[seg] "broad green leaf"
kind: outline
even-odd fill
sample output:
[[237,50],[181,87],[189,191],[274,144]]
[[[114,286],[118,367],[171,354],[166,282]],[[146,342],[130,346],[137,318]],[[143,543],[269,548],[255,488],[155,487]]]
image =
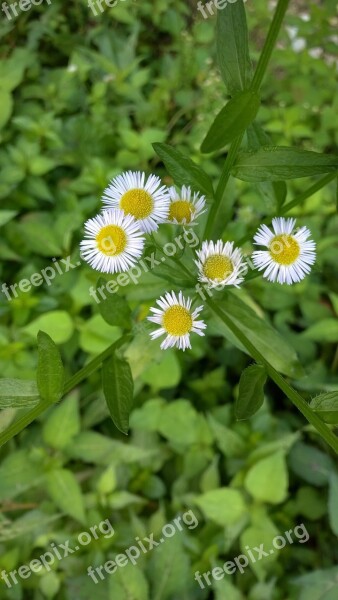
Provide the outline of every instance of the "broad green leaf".
[[42,476],[41,465],[32,461],[28,455],[27,448],[23,450],[15,451],[8,455],[3,461],[0,467],[0,501],[7,501],[14,498],[40,482]]
[[166,405],[160,414],[159,428],[159,432],[172,443],[177,444],[182,444],[187,446],[197,441],[198,435],[198,415],[191,403],[186,400],[177,400]]
[[35,406],[40,401],[39,392],[35,381],[12,379],[0,379],[0,409],[9,408],[23,408]]
[[151,598],[161,600],[170,600],[175,597],[178,598],[184,598],[184,591],[188,585],[190,588],[190,567],[188,555],[185,551],[178,533],[173,537],[167,540],[164,536],[160,546],[156,548],[152,555],[150,565],[150,575],[152,592]]
[[238,420],[248,419],[256,413],[262,405],[264,401],[264,386],[266,382],[267,376],[265,368],[261,365],[252,365],[243,371],[240,379],[238,396],[235,402],[235,415]]
[[237,490],[229,488],[221,488],[209,491],[195,498],[194,502],[202,511],[207,519],[210,519],[222,526],[232,525],[244,515],[247,509],[241,492]]
[[0,117],[0,130],[6,124],[10,117],[13,109],[13,102],[11,93],[9,91],[2,89],[0,89],[0,104],[1,108]]
[[154,143],[153,146],[155,151],[158,155],[165,165],[167,170],[178,186],[186,185],[191,187],[194,191],[202,193],[211,199],[214,193],[212,183],[208,175],[204,172],[202,168],[197,165],[189,158],[185,156],[180,152],[167,144]]
[[218,65],[223,79],[230,95],[233,95],[240,91],[248,88],[251,77],[251,64],[249,55],[248,40],[248,34],[245,10],[243,0],[238,0],[227,4],[224,10],[219,10],[217,14],[217,34],[216,32]]
[[315,323],[302,333],[302,338],[308,339],[319,342],[338,342],[338,319],[328,318]]
[[124,434],[128,434],[129,426],[129,417],[133,402],[133,393],[134,387],[132,374],[129,363],[114,352],[112,356],[103,363],[102,368],[102,376],[103,390],[109,411],[112,419],[116,427]]
[[[287,194],[287,187],[285,181],[265,181],[263,182],[257,182],[257,186],[263,197],[264,198],[269,209],[275,209],[276,205],[279,209],[284,204]],[[273,145],[270,137],[257,122],[253,122],[248,128],[247,130],[248,150],[253,151],[265,146]]]
[[38,347],[37,383],[37,385],[42,400],[52,403],[58,402],[62,395],[64,384],[64,369],[60,353],[56,345],[50,336],[46,333],[40,330],[37,335]]
[[142,381],[150,386],[155,391],[163,389],[176,387],[179,383],[181,378],[181,370],[180,363],[177,357],[177,353],[173,351],[169,351],[160,353],[158,362],[150,364],[148,368],[142,373],[141,377]]
[[[262,516],[259,521],[254,523],[244,530],[240,538],[240,545],[243,554],[247,554],[247,548],[249,547],[255,556],[258,556],[254,549],[260,548],[262,543],[265,551],[268,552],[270,556],[264,556],[263,560],[249,561],[250,567],[256,574],[260,580],[264,579],[264,576],[269,569],[272,562],[276,561],[278,558],[278,550],[274,549],[273,544],[273,540],[279,533],[273,522],[268,518]],[[274,551],[270,553],[270,550]]]
[[[226,302],[226,310],[237,325],[264,356],[267,356],[272,366],[277,370],[292,377],[298,376],[302,374],[302,369],[295,351],[293,347],[287,342],[283,338],[268,322],[262,319],[246,304],[235,293],[229,293]],[[237,341],[237,339],[221,321],[217,319],[216,332],[221,332],[237,347],[246,352],[245,348]]]
[[310,406],[314,412],[318,413],[321,418],[327,423],[332,424],[338,424],[338,391],[320,394],[311,401]]
[[306,177],[338,171],[338,156],[318,153],[297,148],[281,147],[270,147],[268,146],[252,152],[241,152],[238,156],[232,170],[232,175],[235,177],[245,181],[255,182],[266,181],[276,181]]
[[319,487],[327,485],[329,480],[330,475],[335,469],[334,464],[330,456],[321,451],[315,447],[301,442],[297,442],[290,451],[289,456],[289,463],[292,470],[301,478],[311,484]]
[[103,287],[103,291],[105,298],[97,294],[97,296],[100,301],[98,305],[99,311],[104,320],[111,326],[118,326],[129,331],[131,327],[131,311],[127,302],[127,301],[116,293],[110,293],[106,286],[110,284],[104,278],[100,277],[97,283],[97,290]]
[[85,516],[84,501],[81,488],[73,472],[65,469],[56,469],[46,473],[46,482],[49,495],[58,508],[62,510],[66,514],[72,517],[76,520],[82,523],[85,523]]
[[246,450],[246,445],[244,441],[240,435],[232,429],[224,426],[223,424],[219,422],[213,417],[210,414],[208,417],[208,422],[215,437],[219,448],[225,456],[231,458],[243,456]]
[[[142,571],[137,565],[129,563],[122,568],[115,565],[115,571],[109,579],[109,593],[108,600],[115,600],[119,598],[125,598],[129,600],[149,600],[149,584]],[[124,557],[128,560],[127,556]]]
[[244,132],[254,119],[258,111],[260,104],[260,99],[257,93],[250,91],[243,91],[232,98],[220,112],[217,116],[205,138],[201,146],[201,151],[205,153],[212,152],[220,149]]
[[329,480],[329,498],[328,503],[329,519],[331,528],[334,533],[338,536],[338,476],[336,473],[332,473]]
[[28,325],[21,330],[35,338],[40,330],[46,332],[57,344],[61,344],[69,340],[73,333],[74,327],[73,321],[66,311],[58,310],[49,312],[38,317]]
[[63,400],[61,404],[53,409],[43,426],[42,432],[44,441],[52,448],[59,449],[63,449],[80,431],[79,403],[77,394],[73,394]]
[[18,213],[17,211],[11,210],[0,210],[0,227],[1,227],[14,218]]
[[250,494],[257,500],[263,502],[268,502],[273,504],[277,504],[285,500],[287,496],[288,486],[288,473],[285,460],[285,456],[283,452],[278,452],[270,456],[259,461],[252,466],[248,472],[245,479],[245,487]]

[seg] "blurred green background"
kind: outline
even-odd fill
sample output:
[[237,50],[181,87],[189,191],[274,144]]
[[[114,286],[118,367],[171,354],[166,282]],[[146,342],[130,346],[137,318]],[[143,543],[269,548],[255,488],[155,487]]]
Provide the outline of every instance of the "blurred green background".
[[[338,526],[338,483],[335,458],[274,385],[268,384],[265,405],[251,421],[236,422],[232,413],[240,376],[251,359],[223,338],[218,325],[209,320],[208,337],[195,340],[191,351],[158,353],[157,345],[150,345],[144,319],[155,298],[166,290],[165,283],[148,272],[137,286],[131,285],[124,290],[139,325],[127,353],[135,380],[136,392],[129,439],[116,430],[107,414],[98,372],[0,451],[0,570],[11,571],[46,552],[50,543],[76,539],[79,533],[109,517],[116,533],[110,540],[101,537],[68,558],[8,588],[0,578],[1,600],[90,600],[209,600],[337,600],[338,592],[337,544]],[[225,156],[200,158],[199,145],[226,97],[215,62],[214,36],[215,18],[203,19],[192,0],[123,1],[95,16],[85,1],[71,3],[55,0],[33,7],[10,20],[1,11],[0,122],[0,227],[1,283],[16,283],[68,256],[77,264],[84,221],[100,210],[100,195],[111,178],[126,169],[153,171],[172,183],[150,145],[156,141],[171,143],[200,163],[216,181]],[[336,1],[292,2],[262,90],[263,106],[257,118],[276,145],[291,145],[322,152],[334,152],[338,139],[337,24]],[[318,245],[318,260],[311,276],[293,288],[268,284],[259,277],[241,289],[240,297],[277,329],[297,353],[305,372],[295,384],[309,400],[316,393],[337,389],[338,343],[338,219],[335,203],[335,185],[331,183],[291,213],[310,228]],[[9,300],[0,291],[0,365],[2,377],[33,379],[36,373],[36,331],[43,329],[59,344],[69,376],[120,336],[120,329],[106,325],[88,289],[96,284],[97,274],[85,264]],[[190,508],[199,520],[198,527],[178,533],[157,551],[144,555],[136,567],[122,569],[96,586],[86,574],[89,565],[99,565],[150,533],[159,536],[162,526]],[[256,229],[263,217],[273,216],[276,208],[262,187],[231,180],[223,238],[237,240]],[[201,590],[194,579],[195,571],[205,572],[240,554],[243,549],[264,543],[303,522],[311,536],[308,543],[291,545],[245,570]],[[273,2],[247,1],[251,54],[257,60],[271,19]],[[288,183],[288,201],[309,186],[312,181],[301,180]],[[16,417],[13,408],[0,411],[0,431]],[[229,485],[236,492],[229,500]]]

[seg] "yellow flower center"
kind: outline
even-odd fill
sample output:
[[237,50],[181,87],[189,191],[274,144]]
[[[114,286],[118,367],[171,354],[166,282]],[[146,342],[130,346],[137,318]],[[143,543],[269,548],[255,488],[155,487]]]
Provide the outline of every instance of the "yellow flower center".
[[269,246],[269,251],[271,256],[273,260],[279,264],[284,265],[290,265],[294,263],[299,256],[300,252],[300,248],[299,244],[296,239],[292,236],[288,234],[281,234],[274,237],[271,242]]
[[222,255],[213,255],[206,259],[203,268],[204,275],[211,280],[222,281],[232,274],[234,269],[232,261],[228,258]]
[[170,206],[169,216],[169,220],[175,220],[179,223],[182,223],[184,219],[186,223],[190,223],[191,219],[195,212],[195,207],[191,202],[183,200],[178,200],[171,203]]
[[168,334],[175,336],[181,336],[186,334],[190,332],[192,327],[193,322],[191,314],[189,310],[182,306],[179,305],[175,305],[166,310],[163,316],[163,326]]
[[149,193],[142,189],[133,189],[126,192],[122,197],[120,201],[120,207],[125,213],[133,216],[137,219],[144,219],[148,217],[151,213],[154,205],[152,197]]
[[120,226],[114,225],[109,225],[103,227],[97,235],[96,238],[97,246],[100,252],[101,252],[107,256],[113,256],[121,254],[125,250],[127,243],[127,237],[125,232]]

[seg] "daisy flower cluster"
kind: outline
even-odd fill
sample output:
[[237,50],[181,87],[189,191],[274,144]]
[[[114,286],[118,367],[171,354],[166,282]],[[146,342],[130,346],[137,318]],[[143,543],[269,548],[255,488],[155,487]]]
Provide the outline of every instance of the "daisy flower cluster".
[[[103,207],[101,213],[85,222],[85,238],[80,244],[82,258],[94,269],[103,273],[115,273],[127,271],[140,259],[143,253],[147,234],[152,234],[163,223],[192,227],[198,223],[198,219],[206,210],[206,199],[202,194],[192,191],[190,187],[184,185],[179,191],[174,187],[167,188],[156,175],[150,175],[147,179],[145,173],[129,171],[115,177],[104,191],[102,199]],[[311,239],[311,232],[305,227],[295,230],[296,220],[281,218],[272,218],[272,230],[263,223],[254,237],[254,244],[266,248],[252,253],[253,268],[258,269],[268,281],[289,285],[301,281],[310,271],[316,257],[315,244]],[[152,339],[165,336],[160,349],[176,347],[183,350],[190,347],[190,334],[195,333],[203,337],[206,324],[198,318],[204,306],[192,309],[192,299],[184,297],[182,291],[177,294],[172,290],[156,301],[158,307],[150,308],[152,315],[147,319],[160,327],[150,334]],[[196,251],[196,264],[199,281],[209,288],[220,290],[227,286],[239,287],[248,269],[248,265],[240,249],[235,247],[234,242],[203,241],[200,249]]]

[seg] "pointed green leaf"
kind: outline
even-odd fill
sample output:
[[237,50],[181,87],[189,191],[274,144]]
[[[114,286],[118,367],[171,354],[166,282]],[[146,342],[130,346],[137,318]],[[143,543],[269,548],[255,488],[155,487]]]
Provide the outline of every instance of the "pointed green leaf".
[[42,400],[52,403],[56,402],[62,397],[64,382],[64,370],[60,353],[56,345],[50,336],[46,333],[40,330],[37,336],[38,346],[37,386]]
[[104,320],[111,326],[118,326],[126,330],[131,330],[131,311],[127,302],[126,299],[118,295],[115,291],[110,292],[109,283],[104,278],[100,277],[97,283],[97,292],[101,287],[102,295],[98,291],[96,295],[99,300],[100,300],[98,304],[99,311]]
[[191,187],[196,192],[200,192],[212,199],[214,193],[212,183],[208,175],[204,172],[202,168],[195,164],[190,158],[186,157],[179,151],[166,144],[158,143],[154,143],[153,148],[165,165],[167,170],[178,186],[186,185]]
[[233,97],[217,116],[205,138],[201,146],[201,151],[205,153],[212,152],[220,149],[237,137],[243,133],[256,117],[260,104],[260,99],[257,93],[250,91],[243,91]]
[[248,40],[248,34],[246,16],[243,0],[238,0],[234,3],[233,0],[226,5],[225,10],[219,10],[217,16],[217,34],[216,32],[218,62],[222,77],[230,95],[233,95],[242,90],[248,89],[251,77],[251,64],[249,55]]
[[83,523],[85,522],[85,515],[84,502],[80,485],[72,472],[65,469],[56,469],[47,473],[46,478],[47,490],[51,498],[54,502],[56,506],[66,514]]
[[159,546],[152,555],[149,569],[152,586],[152,593],[151,598],[154,600],[171,600],[174,598],[184,598],[190,575],[190,567],[188,555],[183,546],[178,533],[170,539],[165,539]]
[[259,461],[250,468],[245,480],[245,487],[250,494],[258,501],[267,502],[274,504],[282,502],[287,497],[288,483],[288,473],[285,460],[284,452],[278,452],[270,456]]
[[[122,568],[118,568],[114,574],[114,576],[109,578],[109,599],[113,600],[125,598],[129,600],[149,600],[149,587],[147,579],[140,568],[136,565],[130,563]],[[124,555],[127,561],[127,557]]]
[[39,401],[39,392],[35,381],[12,379],[0,379],[0,409],[7,408],[23,408],[35,406]]
[[71,441],[80,431],[79,403],[77,394],[74,393],[63,400],[60,405],[54,408],[44,424],[42,431],[44,440],[51,448],[62,449],[68,445]]
[[240,379],[238,396],[235,403],[235,415],[237,420],[241,420],[248,419],[256,413],[262,405],[264,401],[264,387],[267,377],[265,368],[261,365],[256,364],[248,367],[243,372]]
[[232,170],[233,176],[245,181],[255,182],[266,181],[274,181],[306,177],[338,171],[338,156],[318,153],[297,148],[281,147],[270,147],[268,146],[252,152],[243,152],[239,154]]
[[321,394],[316,397],[311,401],[310,406],[314,412],[318,413],[321,418],[327,423],[332,424],[338,424],[338,391],[329,392]]
[[133,402],[133,388],[134,388],[132,375],[129,363],[123,358],[114,353],[110,358],[105,361],[102,366],[102,378],[103,390],[109,411],[112,419],[116,427],[125,434],[128,434],[129,426],[129,417]]
[[242,495],[239,490],[224,487],[219,489],[211,490],[199,496],[195,499],[195,503],[202,511],[207,519],[210,519],[222,526],[227,526],[231,525],[240,519],[246,511],[245,503]]

